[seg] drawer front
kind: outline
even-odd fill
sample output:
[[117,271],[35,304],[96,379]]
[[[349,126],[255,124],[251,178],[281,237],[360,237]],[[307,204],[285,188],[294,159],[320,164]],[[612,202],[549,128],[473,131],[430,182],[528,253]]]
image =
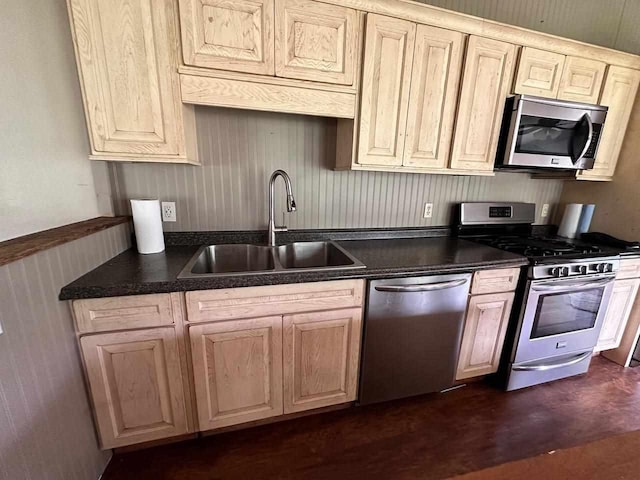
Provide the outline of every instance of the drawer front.
[[640,258],[636,258],[634,259],[624,259],[620,261],[620,266],[616,276],[617,279],[636,278],[640,278]]
[[363,306],[364,280],[343,280],[313,283],[253,287],[187,292],[186,297],[188,321],[193,322],[219,321],[233,319],[252,318],[301,312]]
[[73,302],[73,308],[78,332],[85,333],[139,328],[157,326],[170,325],[174,324],[170,294],[153,294],[147,295],[79,300]]
[[520,272],[519,268],[510,268],[508,269],[497,269],[493,270],[479,271],[474,274],[471,290],[471,294],[482,294],[512,291],[516,289],[517,284]]

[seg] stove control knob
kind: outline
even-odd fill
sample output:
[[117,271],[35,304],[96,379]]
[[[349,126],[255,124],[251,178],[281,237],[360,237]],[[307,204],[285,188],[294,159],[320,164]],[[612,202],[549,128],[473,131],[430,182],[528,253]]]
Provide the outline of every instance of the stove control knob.
[[609,263],[607,264],[606,265],[606,272],[613,272],[613,264]]
[[554,267],[549,270],[550,274],[554,277],[559,277],[562,275],[561,268],[559,267]]
[[562,276],[566,277],[570,275],[570,271],[569,267],[564,266],[566,267],[561,267],[560,276]]
[[588,269],[587,265],[582,265],[578,266],[577,270],[579,274],[586,274],[588,273]]
[[596,265],[596,269],[598,273],[605,273],[607,270],[607,264],[605,263],[601,263]]

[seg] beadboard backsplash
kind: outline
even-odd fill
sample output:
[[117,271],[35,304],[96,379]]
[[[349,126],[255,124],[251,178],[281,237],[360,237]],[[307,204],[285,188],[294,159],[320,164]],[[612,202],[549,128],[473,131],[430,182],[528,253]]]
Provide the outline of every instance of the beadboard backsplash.
[[[463,201],[518,201],[535,202],[537,206],[537,223],[547,223],[560,197],[563,185],[561,180],[530,179],[528,174],[497,173],[495,177],[482,177],[371,172],[334,172],[336,123],[335,119],[207,107],[198,107],[196,116],[199,155],[203,166],[147,164],[112,164],[110,173],[116,214],[130,213],[129,198],[155,198],[176,202],[177,223],[163,223],[166,231],[266,229],[268,213],[268,179],[273,170],[281,168],[291,175],[298,210],[286,215],[285,223],[291,229],[390,227],[450,225],[454,204]],[[285,197],[283,181],[278,178],[276,188],[277,223],[281,223]],[[434,203],[433,218],[423,219],[424,202]],[[548,202],[552,208],[548,217],[540,218],[541,206]]]

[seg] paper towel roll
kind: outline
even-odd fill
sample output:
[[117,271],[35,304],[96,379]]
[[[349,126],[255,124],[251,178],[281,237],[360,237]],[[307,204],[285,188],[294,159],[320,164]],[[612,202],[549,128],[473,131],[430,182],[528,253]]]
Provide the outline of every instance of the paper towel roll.
[[593,216],[595,208],[595,204],[588,204],[583,206],[578,226],[577,231],[578,235],[589,231],[590,226]]
[[159,199],[130,199],[131,204],[134,226],[135,235],[137,244],[138,252],[142,254],[149,254],[162,252],[165,248],[163,233],[160,204]]
[[575,238],[583,207],[583,204],[568,204],[565,209],[563,217],[557,235],[568,238]]

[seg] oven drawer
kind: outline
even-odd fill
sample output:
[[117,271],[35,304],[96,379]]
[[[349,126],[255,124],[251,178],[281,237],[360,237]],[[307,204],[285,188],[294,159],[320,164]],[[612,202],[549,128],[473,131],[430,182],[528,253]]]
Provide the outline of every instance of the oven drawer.
[[620,266],[616,276],[617,279],[640,278],[640,258],[635,258],[633,259],[622,259],[620,262]]
[[520,272],[520,268],[509,268],[505,269],[498,269],[478,271],[474,275],[471,290],[471,295],[506,292],[515,290],[518,282]]

